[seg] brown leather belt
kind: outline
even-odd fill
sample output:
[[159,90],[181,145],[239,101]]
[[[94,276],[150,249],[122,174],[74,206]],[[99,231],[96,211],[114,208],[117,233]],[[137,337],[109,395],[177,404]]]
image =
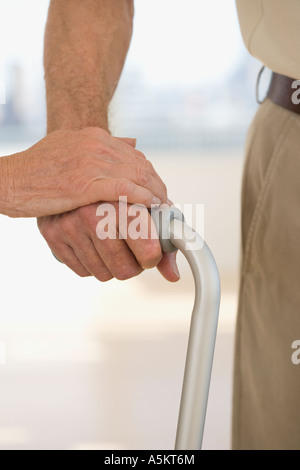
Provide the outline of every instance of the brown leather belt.
[[[274,103],[295,113],[300,114],[300,80],[297,84],[296,80],[286,76],[278,74],[273,72],[269,89],[267,93],[267,97]],[[299,104],[296,103],[299,101]]]

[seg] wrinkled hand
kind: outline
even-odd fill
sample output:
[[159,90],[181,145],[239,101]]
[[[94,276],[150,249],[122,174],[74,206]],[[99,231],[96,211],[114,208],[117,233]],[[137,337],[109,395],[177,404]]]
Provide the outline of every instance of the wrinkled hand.
[[[127,233],[121,233],[123,240],[119,236],[119,203],[112,203],[116,211],[116,231],[117,237],[113,239],[99,239],[96,232],[100,218],[96,215],[99,204],[93,204],[61,215],[42,218],[38,219],[38,226],[54,255],[78,275],[82,277],[93,276],[100,281],[104,282],[114,278],[121,280],[125,280],[138,275],[145,269],[152,268],[156,266],[164,277],[171,282],[178,281],[179,275],[176,263],[176,253],[162,255],[160,244],[158,238],[138,239],[131,239]],[[142,217],[149,228],[149,236],[153,226],[153,221],[146,207],[141,209]],[[125,209],[129,210],[130,204]],[[132,217],[128,217],[129,223]]]
[[133,148],[132,140],[114,138],[107,132],[98,128],[88,128],[78,131],[55,131],[26,151],[0,159],[0,176],[1,180],[0,197],[0,213],[15,217],[37,217],[63,213],[99,201],[118,201],[120,196],[127,196],[128,202],[143,204],[148,207],[159,202],[166,202],[167,197],[166,188],[150,162],[146,159],[144,155]]
[[[156,233],[152,218],[146,208],[141,209],[142,219],[148,229],[148,239],[131,239],[128,233],[128,227],[126,227],[126,233],[122,233],[118,223],[120,203],[113,203],[117,215],[114,220],[116,239],[99,239],[97,235],[97,226],[100,220],[96,213],[100,203],[89,205],[67,213],[56,216],[46,217],[38,219],[38,226],[54,255],[78,275],[82,277],[93,276],[100,281],[104,282],[114,278],[121,280],[126,280],[138,275],[145,269],[156,267],[165,278],[171,282],[177,281],[180,277],[176,261],[176,253],[162,254],[160,243],[157,238],[151,237],[151,233]],[[131,218],[128,214],[131,204],[127,204],[125,209],[129,226]],[[136,142],[132,139],[120,139],[134,147]]]

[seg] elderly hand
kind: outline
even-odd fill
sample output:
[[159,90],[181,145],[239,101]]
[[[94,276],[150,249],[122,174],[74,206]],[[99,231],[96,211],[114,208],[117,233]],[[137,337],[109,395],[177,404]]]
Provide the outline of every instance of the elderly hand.
[[[128,227],[119,227],[119,203],[113,203],[116,217],[111,221],[115,226],[116,238],[98,239],[97,232],[97,225],[100,219],[97,212],[100,202],[57,216],[38,218],[38,226],[54,255],[78,275],[82,277],[93,276],[100,281],[104,282],[114,278],[122,281],[138,275],[145,269],[156,267],[169,282],[177,282],[180,277],[176,261],[176,253],[162,254],[159,240],[150,234],[156,232],[150,215],[146,208],[141,208],[141,218],[148,230],[149,237],[133,239],[128,232]],[[136,145],[135,140],[122,139],[132,146]],[[131,204],[126,204],[125,211],[127,215],[130,210]],[[132,219],[130,215],[127,219],[129,224]]]
[[150,162],[139,152],[133,148],[131,140],[114,138],[107,131],[97,128],[87,128],[79,131],[55,131],[27,150],[17,154],[0,159],[0,213],[13,217],[37,217],[63,213],[99,201],[118,201],[120,196],[127,196],[128,202],[143,204],[148,207],[159,202],[166,202],[167,198],[166,188]]
[[[148,238],[131,238],[127,228],[132,218],[129,214],[127,227],[121,229],[119,225],[119,211],[122,203],[112,203],[116,216],[111,220],[110,227],[115,224],[115,237],[111,238],[100,239],[97,235],[97,225],[101,219],[97,215],[98,204],[94,204],[60,215],[38,219],[38,226],[54,255],[78,275],[82,277],[93,276],[100,281],[104,282],[114,278],[122,281],[138,275],[145,269],[156,267],[167,280],[173,282],[178,281],[180,277],[176,263],[176,253],[162,254],[159,238],[151,237],[151,229],[154,234],[153,221],[146,207],[141,207],[141,219],[148,232]],[[127,203],[125,209],[127,215],[131,205]]]

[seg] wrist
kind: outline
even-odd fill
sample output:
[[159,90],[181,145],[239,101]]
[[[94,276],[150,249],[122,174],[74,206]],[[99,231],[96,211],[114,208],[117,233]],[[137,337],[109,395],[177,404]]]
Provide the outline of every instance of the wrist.
[[[79,99],[77,96],[70,96],[67,90],[60,89],[56,86],[47,85],[47,133],[57,130],[78,130],[89,127],[98,127],[107,131],[109,130],[108,117],[108,111],[109,103],[105,102],[103,98],[99,96],[87,97]],[[82,92],[83,96],[86,93]]]

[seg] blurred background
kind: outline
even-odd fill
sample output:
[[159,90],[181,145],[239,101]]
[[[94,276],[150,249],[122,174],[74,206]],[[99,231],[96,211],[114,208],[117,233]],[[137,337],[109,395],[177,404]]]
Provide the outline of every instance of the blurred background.
[[[0,343],[6,347],[6,365],[0,365],[0,449],[173,449],[190,319],[194,296],[193,280],[186,262],[179,254],[179,262],[182,278],[176,285],[169,284],[154,270],[145,272],[138,278],[125,282],[112,281],[102,285],[94,279],[80,279],[54,260],[38,231],[34,220],[11,220],[0,216],[0,287]],[[240,192],[246,132],[257,107],[255,96],[256,77],[261,65],[247,53],[241,39],[234,0],[163,0],[136,0],[134,36],[125,68],[110,110],[111,131],[114,135],[138,138],[138,147],[152,162],[169,188],[169,197],[177,204],[205,204],[205,239],[213,251],[220,270],[222,286],[221,309],[203,449],[230,449],[230,439],[234,333],[237,303],[240,238]],[[29,147],[45,135],[46,121],[42,59],[44,30],[49,0],[12,0],[0,3],[0,79],[2,96],[5,87],[6,100],[0,107],[0,156],[7,155]]]

